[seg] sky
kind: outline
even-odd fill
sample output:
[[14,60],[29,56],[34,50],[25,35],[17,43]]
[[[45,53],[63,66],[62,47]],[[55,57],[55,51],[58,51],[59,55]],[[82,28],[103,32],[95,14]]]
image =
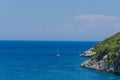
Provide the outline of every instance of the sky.
[[116,32],[120,32],[120,0],[0,0],[0,40],[45,40],[70,41],[100,41],[116,33]]

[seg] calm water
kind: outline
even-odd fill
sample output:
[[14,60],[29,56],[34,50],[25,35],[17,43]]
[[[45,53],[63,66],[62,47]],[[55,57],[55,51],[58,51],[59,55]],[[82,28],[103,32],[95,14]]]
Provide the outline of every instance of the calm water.
[[[80,67],[80,63],[86,60],[87,60],[87,58],[83,58],[78,56],[79,54],[84,52],[84,51],[97,44],[99,43],[97,42],[70,42],[60,41],[62,42],[56,41],[0,41],[0,80],[120,80],[120,76],[105,72],[101,72]],[[58,47],[60,55],[60,57],[56,57],[57,49]]]

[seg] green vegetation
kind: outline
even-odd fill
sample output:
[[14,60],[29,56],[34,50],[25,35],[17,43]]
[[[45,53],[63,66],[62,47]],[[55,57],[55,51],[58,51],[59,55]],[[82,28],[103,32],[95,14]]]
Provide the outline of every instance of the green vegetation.
[[99,60],[103,59],[104,56],[107,55],[107,58],[105,60],[106,62],[113,63],[115,62],[120,54],[120,32],[119,32],[114,35],[106,39],[102,42],[96,46],[94,47],[93,51],[97,52],[96,53],[92,58],[92,59],[96,59]]

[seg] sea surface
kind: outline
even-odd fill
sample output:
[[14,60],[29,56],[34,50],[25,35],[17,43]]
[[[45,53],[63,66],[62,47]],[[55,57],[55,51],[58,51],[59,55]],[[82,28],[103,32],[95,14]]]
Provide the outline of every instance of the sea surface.
[[[80,56],[78,55],[82,53],[86,50],[99,43],[100,42],[90,41],[0,41],[0,80],[120,80],[120,76],[113,74],[110,73],[97,71],[80,67],[80,63],[81,63],[89,58],[78,57]],[[55,56],[57,55],[57,52],[59,52],[60,56],[59,57]],[[58,48],[58,51],[57,50]]]

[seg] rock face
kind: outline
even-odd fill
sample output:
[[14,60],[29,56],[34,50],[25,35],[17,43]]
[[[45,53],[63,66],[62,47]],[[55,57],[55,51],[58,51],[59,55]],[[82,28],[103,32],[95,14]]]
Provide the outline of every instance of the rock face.
[[87,60],[89,61],[85,61],[85,62],[81,64],[81,68],[82,67],[88,68],[101,71],[105,71],[114,73],[115,72],[114,67],[112,64],[105,63],[103,60],[99,61],[95,60]]
[[91,57],[95,54],[97,53],[92,51],[94,48],[92,48],[86,51],[82,54],[80,54],[80,56],[87,57]]
[[120,74],[120,55],[119,57],[115,63],[114,64],[114,73]]
[[109,38],[105,39],[104,41],[97,45],[93,48],[92,48],[87,51],[84,52],[86,53],[79,55],[85,57],[90,57],[90,59],[82,63],[81,66],[82,67],[93,69],[101,71],[105,71],[114,73],[119,74],[120,74],[120,32],[114,35]]

